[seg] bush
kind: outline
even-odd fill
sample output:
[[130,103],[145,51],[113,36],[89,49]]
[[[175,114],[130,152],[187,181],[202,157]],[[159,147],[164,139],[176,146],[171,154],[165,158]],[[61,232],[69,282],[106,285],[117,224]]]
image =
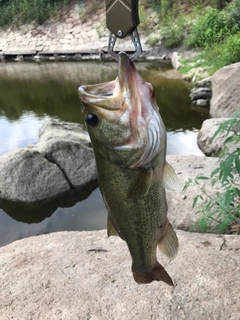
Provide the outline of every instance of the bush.
[[[200,231],[206,231],[208,226],[214,225],[215,228],[218,233],[222,233],[229,229],[231,225],[240,223],[240,186],[239,182],[240,162],[240,148],[236,148],[233,152],[229,153],[228,144],[240,144],[240,119],[235,117],[220,125],[213,138],[225,132],[227,136],[231,131],[232,135],[227,138],[224,143],[224,147],[219,157],[219,166],[211,173],[210,177],[202,176],[198,176],[194,179],[189,179],[183,190],[186,190],[190,185],[194,185],[198,187],[201,193],[194,198],[193,203],[193,208],[196,206],[197,202],[201,201],[201,209],[195,213],[202,215],[191,229],[192,230],[200,226]],[[212,187],[217,183],[221,183],[221,191],[217,191],[214,196],[210,196],[207,191],[204,181],[208,181]],[[236,115],[240,116],[240,110]]]
[[42,24],[46,20],[52,15],[56,15],[56,9],[60,10],[61,7],[66,6],[67,2],[66,0],[7,0],[3,1],[0,0],[0,12],[1,10],[0,19],[0,26],[4,26],[13,23],[13,24],[26,23],[33,21],[37,22],[38,24]]
[[199,18],[193,28],[190,37],[188,41],[188,45],[193,47],[206,48],[210,47],[212,44],[221,42],[230,32],[228,23],[226,23],[225,14],[219,14],[219,10],[212,8],[207,12],[207,14]]
[[240,30],[240,0],[236,0],[229,4],[229,5],[226,9],[226,11],[229,17],[229,23],[230,23],[232,28],[237,28],[235,29]]
[[223,49],[222,53],[220,57],[221,65],[223,66],[238,62],[240,61],[240,32],[232,36],[228,39],[223,47]]

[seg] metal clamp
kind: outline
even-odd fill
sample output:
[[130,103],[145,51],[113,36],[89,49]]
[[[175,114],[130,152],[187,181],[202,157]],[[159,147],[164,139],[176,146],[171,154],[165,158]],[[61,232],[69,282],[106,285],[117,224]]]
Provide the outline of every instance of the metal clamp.
[[118,60],[118,55],[113,51],[117,38],[124,38],[128,35],[130,35],[136,51],[130,59],[133,61],[142,53],[142,48],[140,42],[139,36],[137,31],[137,27],[140,23],[139,19],[138,10],[138,0],[106,0],[106,23],[107,27],[110,31],[108,46],[108,52],[114,59]]
[[[130,35],[131,38],[136,51],[130,58],[131,61],[133,61],[137,59],[141,54],[142,53],[142,49],[138,33],[137,29],[135,29]],[[114,48],[117,38],[112,32],[110,32],[108,46],[108,51],[111,56],[116,60],[118,61],[119,57],[117,53],[115,51],[114,53]]]

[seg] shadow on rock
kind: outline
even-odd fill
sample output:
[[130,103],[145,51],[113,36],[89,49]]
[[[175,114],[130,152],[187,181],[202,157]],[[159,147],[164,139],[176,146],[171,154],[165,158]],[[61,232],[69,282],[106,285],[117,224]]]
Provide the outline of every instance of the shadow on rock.
[[84,187],[76,189],[76,191],[71,191],[66,193],[60,197],[54,199],[50,201],[38,202],[32,203],[14,202],[0,199],[0,207],[4,212],[17,221],[30,224],[34,223],[38,223],[49,217],[60,207],[64,208],[74,206],[75,204],[84,200],[99,186],[97,180],[94,180],[84,186]]

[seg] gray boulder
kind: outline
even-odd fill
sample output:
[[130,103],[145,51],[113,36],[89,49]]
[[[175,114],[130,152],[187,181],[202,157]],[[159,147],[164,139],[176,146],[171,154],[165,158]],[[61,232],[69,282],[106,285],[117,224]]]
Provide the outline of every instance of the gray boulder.
[[[214,134],[217,130],[221,124],[230,119],[231,118],[215,118],[213,119],[208,119],[204,121],[198,135],[197,142],[198,146],[203,153],[207,156],[214,156],[218,154],[223,148],[224,144],[225,139],[226,141],[227,135],[225,134],[217,135],[216,139],[211,140]],[[240,145],[238,146],[236,144],[232,144],[228,143],[227,147],[228,145],[229,152],[231,152],[236,149],[236,147],[240,147]],[[230,132],[228,136],[232,136],[233,133]]]
[[206,88],[211,88],[212,84],[211,81],[211,77],[206,77],[208,78],[205,78],[197,82],[196,85],[197,87],[201,87],[205,88],[208,87]]
[[0,157],[0,197],[7,200],[23,202],[34,202],[56,197],[57,195],[65,193],[70,190],[70,186],[63,174],[56,164],[50,162],[41,155],[38,151],[27,148],[22,149],[17,149]]
[[210,107],[210,113],[212,117],[216,118],[227,117],[231,117],[233,113],[237,111],[240,107],[240,62],[235,64],[224,67],[220,69],[213,75],[211,80],[212,82],[212,97]]
[[173,319],[184,320],[217,320],[224,319],[239,320],[240,283],[239,278],[240,271],[239,236],[188,233],[183,231],[177,231],[180,244],[180,249],[178,255],[173,261],[169,262],[163,257],[159,255],[159,260],[164,266],[172,278],[175,286],[171,287],[162,282],[154,282],[148,285],[139,285],[134,282],[131,270],[131,259],[126,244],[118,237],[107,238],[106,230],[90,232],[59,232],[25,239],[17,241],[0,249],[1,258],[0,263],[1,274],[0,289],[0,320],[7,320],[12,319],[57,320],[61,319],[68,320],[90,319],[95,320],[117,319],[132,320],[148,319],[167,320]]
[[196,99],[198,100],[194,100],[193,103],[198,107],[204,108],[208,108],[210,105],[210,100],[208,99]]
[[171,59],[171,63],[173,68],[177,70],[183,65],[180,63],[180,56],[178,52],[173,52]]
[[39,142],[36,147],[39,152],[51,162],[55,163],[62,171],[70,185],[74,188],[80,188],[89,182],[97,179],[97,173],[95,160],[93,150],[91,147],[90,138],[82,129],[81,125],[67,122],[60,122],[56,120],[51,120],[49,119],[44,122],[39,134]]
[[[12,201],[33,203],[40,201],[48,201],[60,196],[70,191],[77,190],[97,180],[97,174],[95,161],[93,151],[90,147],[90,140],[87,134],[83,130],[81,125],[53,120],[46,120],[40,131],[40,139],[38,144],[15,150],[0,157],[0,198]],[[93,188],[97,187],[94,184]]]
[[207,100],[211,99],[212,93],[211,89],[207,88],[203,88],[201,87],[199,88],[193,88],[191,91],[190,98],[192,99],[190,100],[207,99]]

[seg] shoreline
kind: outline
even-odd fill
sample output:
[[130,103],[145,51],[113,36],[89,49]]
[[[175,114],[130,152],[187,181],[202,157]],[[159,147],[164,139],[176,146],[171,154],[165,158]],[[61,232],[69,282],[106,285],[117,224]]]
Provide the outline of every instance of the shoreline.
[[[78,6],[73,6],[60,22],[53,19],[48,20],[42,25],[37,25],[33,23],[22,25],[18,27],[9,26],[6,30],[0,28],[0,62],[11,61],[33,61],[37,62],[48,61],[110,61],[114,60],[108,53],[108,49],[109,31],[106,27],[106,16],[105,9],[100,9],[85,22],[79,15],[79,10]],[[169,49],[165,48],[162,39],[159,38],[159,32],[157,27],[160,22],[156,12],[149,10],[150,26],[153,31],[148,35],[141,27],[141,22],[138,29],[143,52],[137,61],[171,60],[174,51],[183,51],[183,56],[185,51],[180,48]],[[124,51],[129,54],[136,52],[131,39],[128,35],[125,39],[117,39],[114,49],[115,52]],[[151,39],[157,39],[153,44]]]
[[[105,25],[106,15],[103,9],[99,10],[86,21],[82,20],[78,12],[78,7],[74,6],[65,16],[63,20],[59,21],[50,20],[41,25],[37,25],[33,23],[20,26],[17,29],[10,26],[7,30],[0,29],[0,61],[7,61],[11,60],[16,61],[30,60],[37,61],[48,60],[52,61],[71,60],[100,60],[109,59],[108,50],[109,31]],[[115,51],[135,52],[135,48],[129,36],[123,40],[118,39],[114,48]],[[145,33],[141,32],[141,43],[143,51],[148,55],[152,48],[148,43],[148,38]]]

